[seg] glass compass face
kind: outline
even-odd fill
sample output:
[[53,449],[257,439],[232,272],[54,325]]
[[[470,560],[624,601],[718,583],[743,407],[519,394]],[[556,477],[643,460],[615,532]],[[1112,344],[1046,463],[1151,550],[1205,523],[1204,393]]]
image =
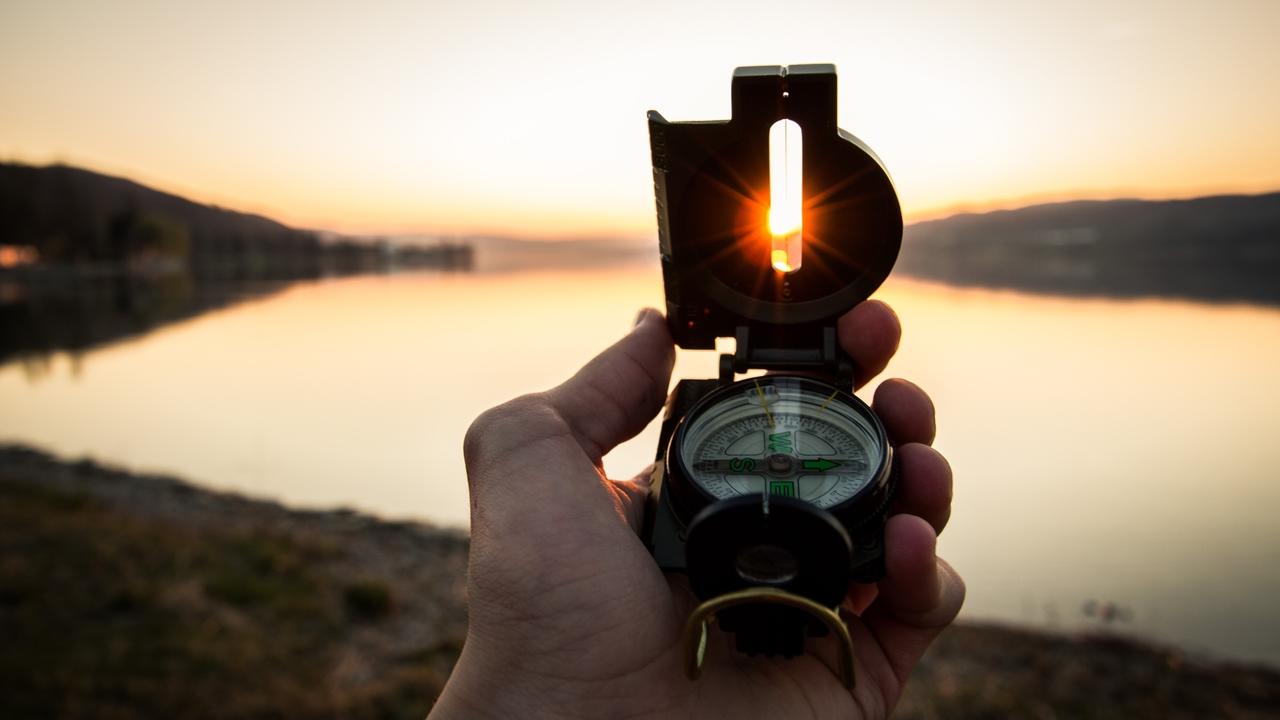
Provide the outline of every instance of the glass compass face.
[[713,500],[760,493],[798,498],[825,510],[835,508],[853,500],[877,481],[885,464],[886,444],[883,430],[863,403],[825,383],[799,377],[769,376],[737,382],[707,397],[690,415],[673,444],[689,480]]

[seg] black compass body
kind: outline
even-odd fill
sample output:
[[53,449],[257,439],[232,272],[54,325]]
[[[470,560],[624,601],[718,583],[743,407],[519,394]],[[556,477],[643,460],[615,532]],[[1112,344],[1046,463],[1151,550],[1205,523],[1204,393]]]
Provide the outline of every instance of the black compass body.
[[[855,368],[836,340],[839,317],[872,293],[890,272],[901,242],[902,220],[896,194],[886,171],[868,147],[836,126],[836,77],[833,65],[739,68],[734,75],[732,120],[671,124],[654,111],[649,114],[668,324],[676,343],[685,349],[712,349],[718,337],[734,337],[736,352],[722,356],[718,379],[680,379],[669,400],[658,448],[659,473],[646,519],[644,539],[662,569],[687,573],[695,595],[703,601],[754,588],[775,588],[833,609],[843,600],[850,582],[874,582],[883,575],[883,532],[896,478],[893,451],[879,418],[852,393]],[[740,651],[792,657],[803,652],[805,637],[825,632],[796,608],[745,605],[716,614],[722,628],[735,633]],[[781,125],[789,124],[792,177],[779,180],[777,142]],[[791,213],[778,212],[779,197],[796,199]],[[784,228],[776,220],[781,214],[795,219]],[[777,191],[784,180],[791,189],[789,196]]]

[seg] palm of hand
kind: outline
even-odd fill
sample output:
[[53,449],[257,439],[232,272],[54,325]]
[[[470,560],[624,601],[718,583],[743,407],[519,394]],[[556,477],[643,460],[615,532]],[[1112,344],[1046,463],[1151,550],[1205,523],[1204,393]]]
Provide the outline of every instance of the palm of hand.
[[[614,716],[749,717],[884,717],[891,708],[911,667],[933,635],[958,611],[958,598],[939,610],[940,586],[924,587],[927,603],[890,586],[889,597],[905,596],[907,613],[877,613],[878,600],[863,614],[870,619],[849,618],[856,651],[857,687],[851,694],[828,668],[835,663],[832,643],[811,641],[811,654],[791,660],[748,658],[732,651],[732,638],[713,630],[701,681],[691,683],[683,674],[682,628],[694,601],[682,579],[663,577],[637,535],[647,491],[647,473],[624,483],[605,478],[599,459],[611,446],[641,430],[661,404],[670,370],[670,343],[661,324],[651,317],[566,384],[550,392],[522,397],[481,416],[469,433],[466,452],[474,499],[469,587],[470,632],[464,653],[436,710],[442,716],[459,707],[462,715],[609,717]],[[933,570],[932,527],[918,517],[904,516],[891,522],[890,534],[902,535],[907,549],[905,574],[914,572],[922,534],[927,534],[929,574],[945,579],[949,569]],[[913,619],[923,631],[910,631]]]

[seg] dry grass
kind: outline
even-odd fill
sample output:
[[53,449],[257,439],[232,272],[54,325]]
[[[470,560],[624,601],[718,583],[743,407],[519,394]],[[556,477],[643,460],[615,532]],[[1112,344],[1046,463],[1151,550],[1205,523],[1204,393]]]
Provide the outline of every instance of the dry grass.
[[387,620],[393,612],[392,585],[377,579],[350,580],[332,573],[332,547],[295,533],[274,533],[267,529],[217,530],[124,513],[86,494],[70,494],[4,478],[0,468],[0,646],[1,718],[269,718],[424,718],[461,646],[456,637],[380,665],[359,680],[341,679],[345,665],[367,661],[346,642],[358,630]]

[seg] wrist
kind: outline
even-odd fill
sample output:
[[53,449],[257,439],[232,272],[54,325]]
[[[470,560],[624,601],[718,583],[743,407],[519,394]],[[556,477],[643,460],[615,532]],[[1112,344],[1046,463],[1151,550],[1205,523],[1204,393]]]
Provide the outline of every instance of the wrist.
[[538,690],[534,681],[524,673],[513,672],[507,664],[494,660],[475,648],[476,643],[469,643],[464,649],[444,688],[428,716],[429,720],[505,720],[516,717],[534,720],[561,718],[566,716],[550,711],[547,695]]

